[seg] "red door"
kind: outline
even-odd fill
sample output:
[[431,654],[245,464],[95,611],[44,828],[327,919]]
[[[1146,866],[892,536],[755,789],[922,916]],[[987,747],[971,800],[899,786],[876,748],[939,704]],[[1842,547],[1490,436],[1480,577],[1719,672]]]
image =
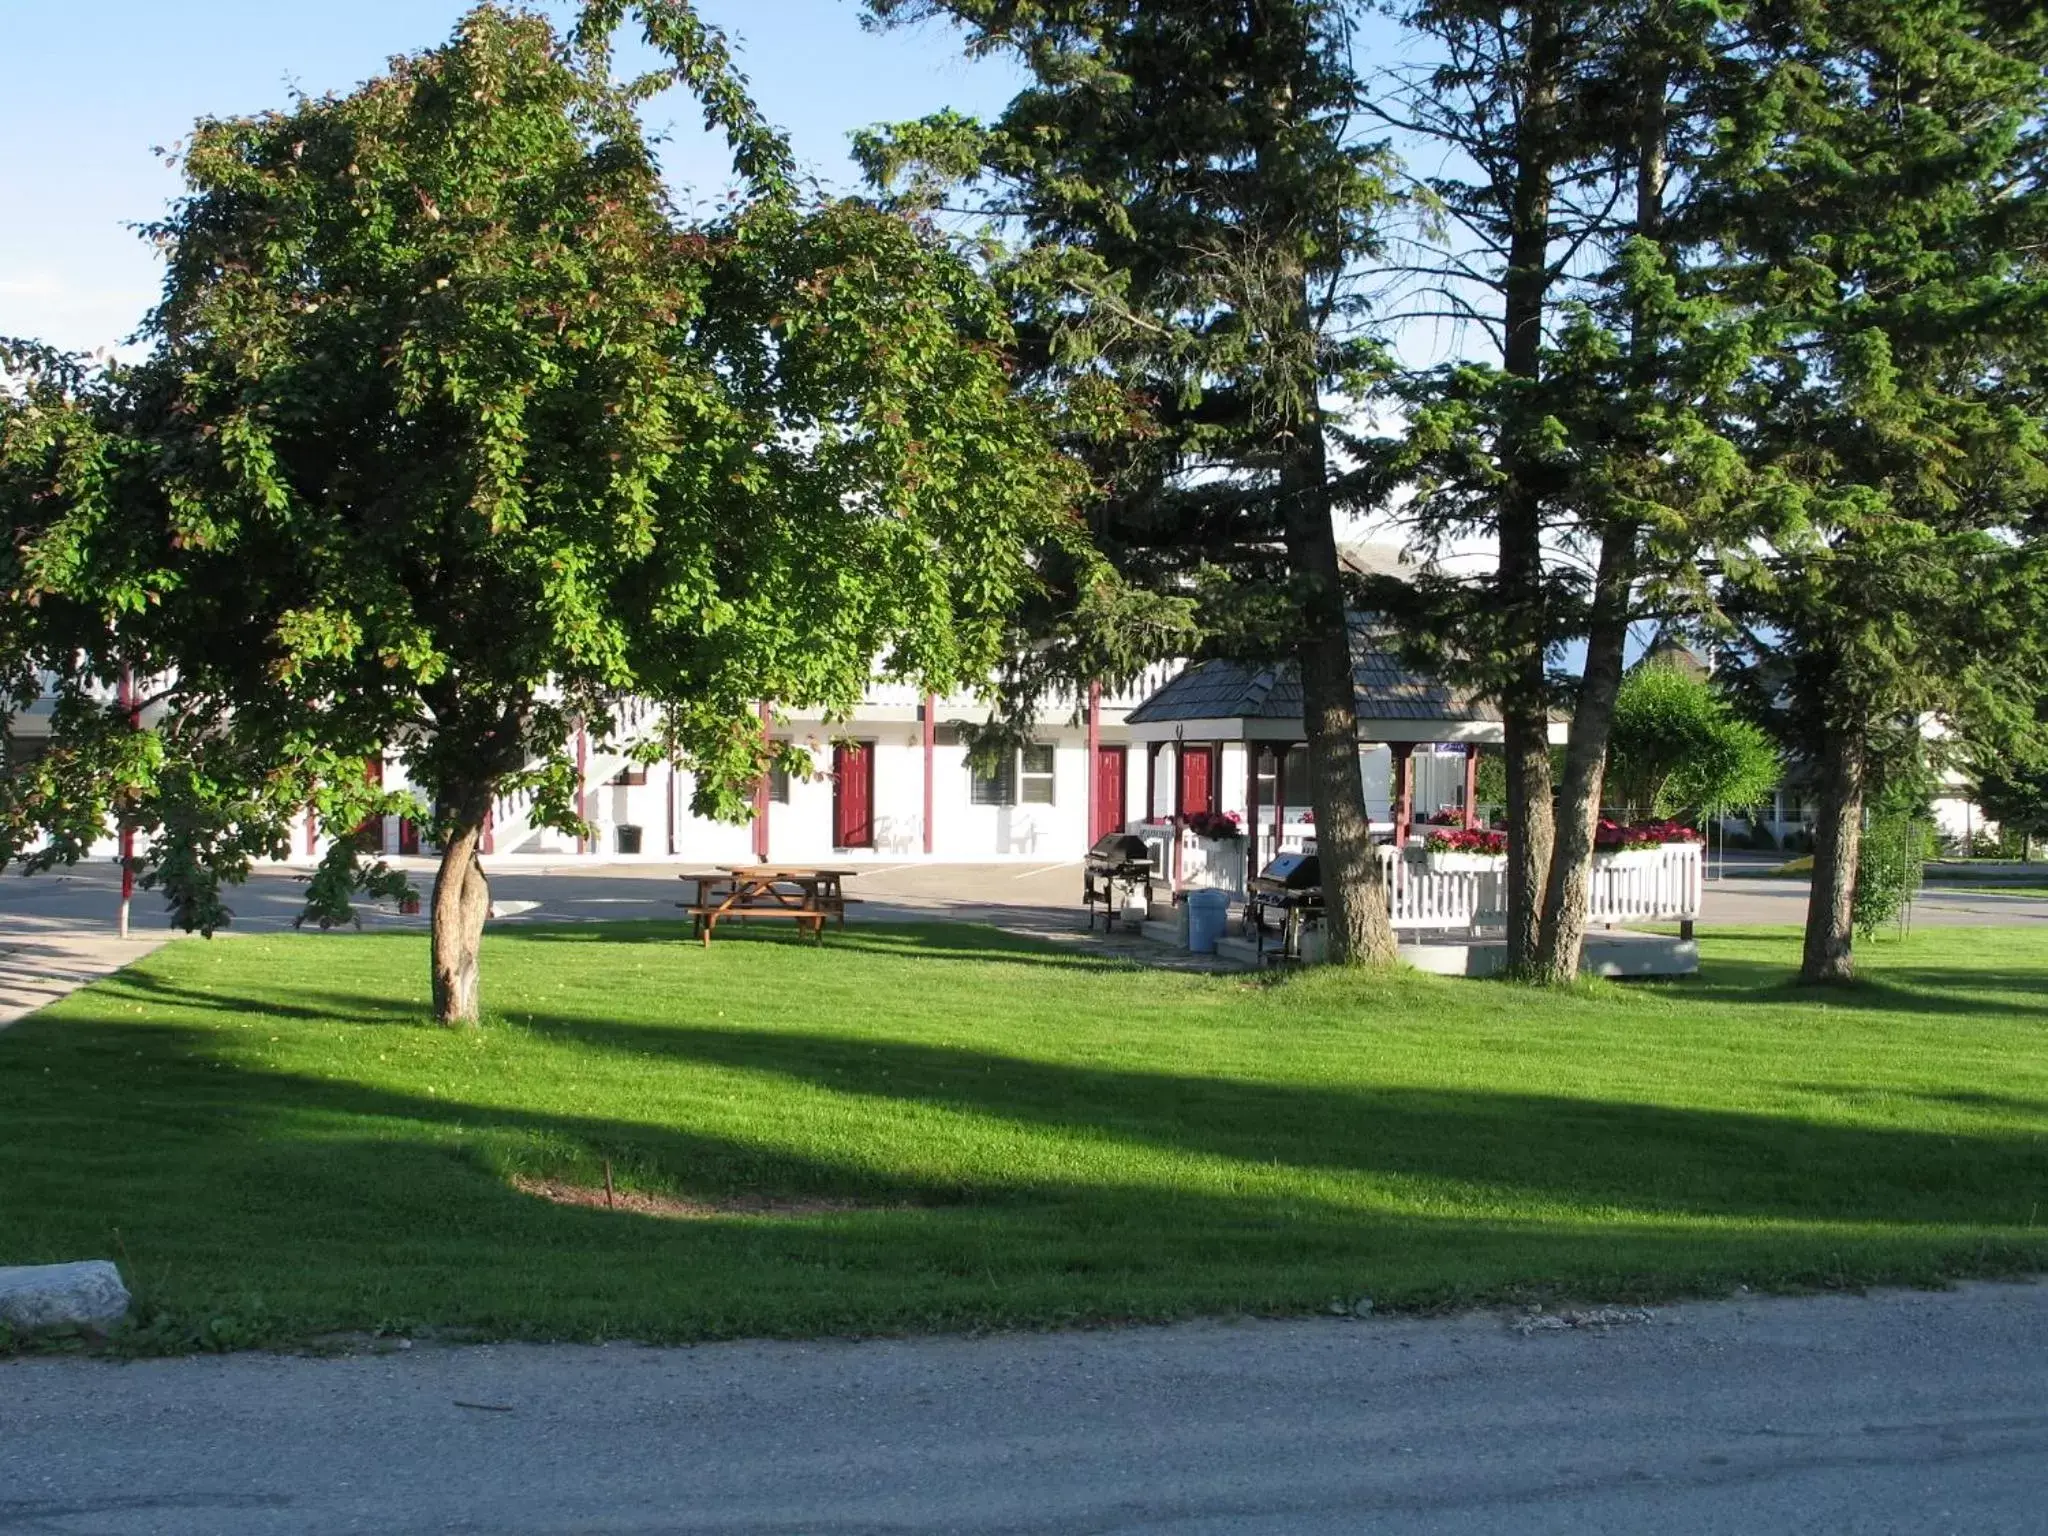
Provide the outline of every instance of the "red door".
[[[367,817],[355,830],[355,839],[363,850],[380,854],[384,852],[383,819],[381,815]],[[368,756],[365,761],[366,779],[371,786],[382,789],[384,766],[382,755]]]
[[1182,749],[1179,758],[1179,812],[1182,816],[1211,813],[1214,809],[1214,749],[1209,747]]
[[874,844],[873,815],[873,751],[871,742],[840,743],[834,747],[834,799],[833,812],[834,846],[842,848],[869,848]]
[[1127,752],[1123,747],[1102,746],[1097,748],[1094,770],[1094,823],[1090,833],[1091,843],[1111,833],[1121,831],[1125,821]]

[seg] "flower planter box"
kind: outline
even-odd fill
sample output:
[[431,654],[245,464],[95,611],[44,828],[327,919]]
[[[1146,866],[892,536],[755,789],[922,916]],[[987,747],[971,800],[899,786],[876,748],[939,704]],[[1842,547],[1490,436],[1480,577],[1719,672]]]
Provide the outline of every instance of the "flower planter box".
[[1663,859],[1666,845],[1643,848],[1595,850],[1595,866],[1610,868],[1628,868],[1649,866],[1659,863]]
[[1425,853],[1425,867],[1433,873],[1465,873],[1474,874],[1498,872],[1504,869],[1506,861],[1505,855],[1457,851],[1430,851]]

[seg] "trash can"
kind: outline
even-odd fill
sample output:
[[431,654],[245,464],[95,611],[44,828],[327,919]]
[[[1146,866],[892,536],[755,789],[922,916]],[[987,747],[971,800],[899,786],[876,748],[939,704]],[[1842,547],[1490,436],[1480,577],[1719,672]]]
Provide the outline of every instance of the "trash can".
[[1200,954],[1213,954],[1225,930],[1230,902],[1229,892],[1217,889],[1197,889],[1187,893],[1186,902],[1188,917],[1188,950]]
[[622,855],[638,855],[642,848],[642,828],[636,825],[620,824],[615,826],[615,851]]

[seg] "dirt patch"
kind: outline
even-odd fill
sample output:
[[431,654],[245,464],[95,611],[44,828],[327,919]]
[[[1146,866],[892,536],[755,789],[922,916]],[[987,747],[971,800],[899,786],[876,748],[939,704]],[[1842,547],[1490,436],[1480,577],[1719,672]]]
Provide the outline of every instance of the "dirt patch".
[[740,1196],[718,1201],[703,1201],[617,1189],[609,1195],[604,1188],[573,1185],[559,1181],[517,1177],[511,1182],[519,1192],[560,1205],[613,1210],[627,1213],[676,1219],[705,1219],[736,1216],[789,1219],[885,1208],[874,1204],[844,1199]]

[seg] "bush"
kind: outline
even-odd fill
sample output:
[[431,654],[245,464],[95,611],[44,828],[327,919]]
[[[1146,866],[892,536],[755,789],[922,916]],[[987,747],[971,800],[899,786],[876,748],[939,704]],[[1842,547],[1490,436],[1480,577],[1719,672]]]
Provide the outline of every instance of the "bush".
[[1929,825],[1916,819],[1896,814],[1876,817],[1864,832],[1860,848],[1852,917],[1857,934],[1867,939],[1889,924],[1904,927],[1921,884],[1925,862],[1934,844]]
[[1755,805],[1769,794],[1782,775],[1775,745],[1760,728],[1736,716],[1729,703],[1710,681],[1658,662],[1636,666],[1624,680],[1616,701],[1608,777],[1608,798],[1617,805],[1637,806],[1641,813],[1659,816]]

